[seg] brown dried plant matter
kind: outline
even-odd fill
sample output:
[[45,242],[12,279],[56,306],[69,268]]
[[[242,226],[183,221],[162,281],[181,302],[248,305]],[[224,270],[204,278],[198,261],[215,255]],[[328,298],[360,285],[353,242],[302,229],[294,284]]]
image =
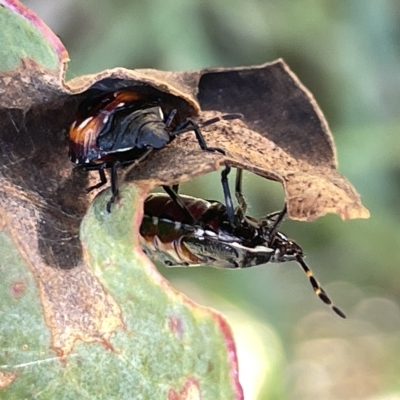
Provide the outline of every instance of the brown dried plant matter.
[[206,120],[222,113],[236,112],[244,115],[243,120],[221,121],[202,130],[209,146],[222,148],[226,152],[226,156],[216,153],[205,153],[200,150],[193,135],[183,135],[167,147],[154,154],[129,174],[129,179],[136,181],[144,181],[152,186],[178,183],[215,170],[224,165],[236,166],[273,180],[281,182],[284,187],[289,216],[296,220],[310,221],[327,213],[335,213],[346,219],[369,217],[369,212],[361,203],[359,195],[348,181],[336,171],[336,155],[332,137],[322,113],[312,96],[281,59],[273,63],[258,67],[231,70],[221,69],[198,72],[197,95],[201,108],[199,120]]
[[[189,116],[203,120],[228,112],[243,113],[243,120],[222,121],[203,130],[208,145],[223,148],[227,156],[201,151],[192,133],[183,135],[163,149],[154,152],[140,165],[132,170],[128,178],[149,190],[157,185],[179,183],[214,170],[225,164],[239,167],[283,183],[290,218],[309,221],[327,213],[338,213],[343,219],[368,217],[369,213],[363,206],[358,195],[349,182],[336,171],[335,151],[331,135],[323,116],[311,94],[306,90],[282,60],[256,67],[229,69],[216,69],[188,72],[167,72],[151,70],[127,70],[119,68],[84,77],[65,83],[58,81],[59,73],[51,73],[30,60],[22,62],[19,70],[0,72],[0,84],[3,90],[0,114],[0,221],[8,230],[31,269],[39,288],[46,320],[52,328],[53,345],[60,355],[70,353],[75,339],[106,342],[112,332],[123,325],[119,307],[99,283],[83,258],[81,243],[78,236],[80,223],[89,205],[90,199],[83,191],[88,185],[87,174],[75,173],[67,157],[67,130],[74,118],[77,105],[90,89],[114,90],[124,87],[136,87],[162,99],[163,109],[177,108],[182,119]],[[15,97],[16,77],[20,95]]]

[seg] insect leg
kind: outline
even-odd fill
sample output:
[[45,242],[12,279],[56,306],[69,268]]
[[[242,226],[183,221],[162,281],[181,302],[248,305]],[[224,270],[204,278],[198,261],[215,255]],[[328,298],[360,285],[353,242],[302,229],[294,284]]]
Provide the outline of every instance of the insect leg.
[[188,118],[176,127],[175,131],[171,132],[171,136],[174,137],[186,132],[193,130],[194,131],[199,144],[202,150],[215,152],[219,152],[225,155],[225,150],[215,147],[208,147],[205,140],[204,136],[201,132],[200,128],[217,123],[218,121],[225,120],[241,119],[244,116],[241,114],[226,114],[226,115],[215,117],[204,122],[199,124],[192,119]]
[[111,212],[111,206],[115,201],[118,196],[119,192],[117,169],[121,164],[119,161],[117,161],[111,165],[111,187],[112,195],[107,203],[106,208],[109,213]]
[[278,226],[281,224],[286,214],[287,210],[286,203],[281,211],[273,212],[264,217],[260,219],[258,225],[262,228],[264,233],[269,236],[269,245],[274,241]]
[[171,186],[162,186],[165,191],[171,198],[174,202],[181,210],[187,220],[187,223],[193,225],[197,222],[196,220],[184,203],[182,199],[177,193],[174,189],[174,188],[179,185],[177,185]]
[[319,298],[326,304],[331,307],[332,310],[338,315],[343,318],[346,318],[346,316],[340,309],[333,305],[332,301],[328,296],[324,289],[321,287],[319,283],[314,276],[310,268],[306,264],[303,259],[302,255],[297,254],[296,259],[302,268],[309,279],[314,291]]
[[104,170],[109,167],[107,163],[101,163],[103,164],[87,166],[83,165],[74,168],[74,171],[78,170],[89,171],[98,171],[99,173],[100,180],[101,181],[96,184],[85,189],[86,193],[88,193],[95,189],[97,189],[101,187],[107,183],[107,179]]
[[275,212],[268,215],[267,218],[269,220],[272,218],[276,218],[271,227],[268,233],[272,241],[272,239],[273,239],[278,227],[283,220],[287,212],[287,209],[286,202],[283,208],[280,212]]
[[[148,148],[142,155],[133,162],[129,162],[125,163],[123,162],[117,161],[107,166],[111,167],[111,185],[112,195],[106,206],[108,213],[111,209],[111,206],[115,201],[118,196],[119,192],[119,186],[118,179],[117,168],[122,166],[124,169],[121,180],[124,181],[126,176],[130,171],[147,157],[153,150],[153,148]],[[130,164],[127,166],[125,165]]]
[[235,191],[235,196],[238,202],[240,208],[243,214],[244,215],[245,215],[247,208],[247,204],[242,191],[242,187],[243,171],[241,168],[237,168],[236,170]]
[[166,129],[170,128],[171,125],[177,113],[177,111],[176,109],[172,109],[167,116],[165,120],[165,123]]
[[[202,150],[207,151],[215,152],[219,152],[225,155],[225,151],[219,148],[209,147],[207,145],[204,137],[200,130],[200,126],[191,118],[187,118],[179,127],[180,129],[174,132],[172,132],[173,136],[176,136],[189,131],[193,130],[196,136],[196,138]],[[213,123],[217,122],[220,119],[213,119],[212,122]],[[207,121],[201,125],[203,126],[207,122]],[[211,124],[206,124],[209,125]]]
[[235,213],[231,195],[229,185],[228,178],[227,178],[229,173],[230,173],[231,168],[227,165],[224,170],[221,173],[221,181],[223,189],[226,207],[226,209],[228,217],[230,223],[233,224],[235,223]]
[[95,185],[92,186],[86,189],[87,192],[89,192],[95,189],[99,188],[107,183],[107,180],[104,169],[103,168],[98,170],[100,179],[100,182]]

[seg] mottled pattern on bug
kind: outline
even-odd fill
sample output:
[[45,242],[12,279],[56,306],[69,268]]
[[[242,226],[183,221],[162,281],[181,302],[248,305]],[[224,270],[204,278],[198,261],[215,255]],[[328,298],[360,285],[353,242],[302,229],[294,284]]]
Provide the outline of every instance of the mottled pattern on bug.
[[297,261],[307,275],[314,290],[321,300],[332,308],[335,313],[345,319],[344,313],[333,304],[303,260],[304,256],[302,249],[297,244],[275,229],[275,220],[279,213],[275,213],[263,219],[259,220],[246,216],[237,215],[236,223],[232,224],[229,219],[224,205],[216,201],[209,201],[186,196],[179,197],[192,215],[196,222],[189,221],[178,205],[166,194],[152,194],[145,200],[143,221],[140,229],[141,245],[145,253],[168,266],[209,266],[217,268],[230,269],[247,268],[272,262],[280,263],[290,261]]

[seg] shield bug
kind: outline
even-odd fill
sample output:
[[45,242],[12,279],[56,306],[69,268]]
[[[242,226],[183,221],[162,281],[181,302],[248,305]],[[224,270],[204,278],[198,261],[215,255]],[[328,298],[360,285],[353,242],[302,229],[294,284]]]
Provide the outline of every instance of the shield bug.
[[87,189],[89,191],[102,186],[107,183],[105,169],[111,168],[111,180],[112,196],[107,205],[108,212],[118,193],[117,172],[117,167],[139,163],[153,151],[164,147],[176,137],[186,132],[193,131],[202,150],[209,151],[218,151],[225,153],[221,149],[207,146],[206,142],[201,132],[201,128],[215,123],[221,120],[229,120],[241,118],[241,114],[229,114],[214,118],[198,124],[191,118],[186,118],[182,121],[177,120],[177,109],[171,109],[165,116],[159,99],[137,91],[126,89],[122,89],[94,97],[82,102],[78,109],[77,117],[69,129],[69,156],[72,162],[77,163],[77,168],[86,171],[94,170],[99,172],[100,179],[99,183]]
[[168,266],[210,266],[218,268],[229,269],[247,268],[272,262],[279,263],[290,261],[296,261],[308,277],[314,291],[323,302],[331,307],[333,311],[341,317],[345,319],[345,314],[333,304],[327,294],[318,282],[304,260],[304,254],[301,247],[276,229],[286,213],[286,208],[280,212],[270,214],[265,218],[257,220],[249,216],[244,216],[238,207],[235,211],[235,223],[231,223],[226,206],[219,202],[206,200],[185,196],[179,196],[180,200],[188,210],[189,214],[182,212],[182,208],[168,194],[149,194],[144,205],[144,217],[140,229],[141,245],[145,253]]

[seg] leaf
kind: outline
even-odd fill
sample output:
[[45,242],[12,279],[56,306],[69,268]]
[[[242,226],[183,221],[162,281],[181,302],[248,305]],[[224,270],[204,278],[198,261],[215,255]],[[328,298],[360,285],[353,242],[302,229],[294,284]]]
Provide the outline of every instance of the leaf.
[[197,80],[199,105],[203,111],[199,114],[202,120],[206,120],[222,113],[241,113],[245,116],[242,121],[222,121],[201,130],[209,146],[216,146],[226,151],[226,157],[219,154],[202,152],[193,138],[183,135],[166,148],[158,151],[156,157],[150,157],[130,174],[131,180],[141,180],[152,181],[154,186],[178,183],[196,176],[216,170],[226,164],[239,167],[273,180],[281,182],[284,186],[289,216],[294,219],[310,221],[327,213],[338,213],[343,219],[360,218],[369,218],[369,212],[361,203],[359,195],[347,180],[336,171],[336,156],[332,137],[322,113],[312,96],[283,61],[279,60],[262,66],[244,68],[207,70],[193,73],[190,80],[187,72],[184,78],[188,81]]
[[[132,180],[147,181],[152,186],[179,183],[199,175],[218,169],[221,165],[228,164],[249,170],[267,178],[279,181],[284,185],[289,216],[294,219],[312,220],[329,212],[337,213],[344,219],[369,217],[369,211],[361,204],[359,196],[349,182],[336,171],[336,160],[333,139],[322,113],[312,96],[282,60],[256,67],[228,69],[213,69],[189,72],[166,72],[148,69],[131,71],[119,68],[77,78],[65,84],[60,81],[67,59],[67,53],[60,42],[36,16],[17,2],[3,0],[12,10],[16,10],[35,24],[44,35],[33,41],[36,47],[28,40],[27,49],[36,49],[51,44],[49,54],[60,59],[54,75],[41,67],[46,57],[41,57],[33,63],[32,68],[24,63],[32,61],[30,57],[22,59],[20,67],[2,79],[6,84],[6,93],[3,97],[6,108],[13,107],[28,108],[32,102],[37,104],[44,100],[52,99],[54,108],[64,115],[58,125],[67,128],[73,118],[71,110],[75,107],[67,95],[81,93],[90,89],[100,89],[106,91],[138,85],[149,93],[162,99],[165,109],[177,108],[182,118],[197,116],[204,119],[221,112],[240,112],[244,114],[243,121],[220,122],[205,129],[205,136],[209,144],[226,149],[227,157],[216,154],[204,154],[193,141],[190,147],[187,136],[183,135],[168,146],[152,155],[139,168],[135,168]],[[11,24],[4,30],[10,42],[20,43],[12,34],[15,25]],[[17,18],[4,8],[2,18],[12,21]],[[10,54],[21,56],[19,47],[10,45]],[[23,87],[16,91],[12,81],[21,81]],[[13,73],[16,77],[27,75],[25,79],[8,79]],[[14,98],[22,90],[25,95]],[[28,34],[22,35],[25,40]]]
[[212,69],[204,72],[200,78],[198,99],[202,110],[218,110],[222,112],[240,112],[244,114],[244,128],[234,126],[230,135],[218,139],[219,146],[228,149],[230,163],[271,179],[283,183],[289,216],[294,219],[309,221],[327,213],[337,213],[344,219],[369,217],[369,211],[361,204],[359,196],[349,182],[337,172],[336,154],[333,139],[323,114],[312,95],[283,61],[278,61],[257,67],[230,69]]
[[0,51],[0,86],[2,90],[2,95],[0,101],[0,107],[9,108],[22,108],[27,109],[33,105],[52,101],[62,94],[62,79],[64,75],[66,63],[69,61],[68,54],[58,37],[30,10],[16,0],[0,0],[0,24],[2,28],[0,35],[1,40]]
[[[144,192],[138,197],[134,186],[124,190],[124,201],[118,203],[111,215],[105,212],[105,202],[109,195],[106,191],[87,212],[91,197],[85,195],[86,176],[74,173],[67,158],[66,128],[72,122],[77,102],[62,85],[61,79],[66,52],[49,40],[49,33],[29,10],[13,0],[0,9],[7,41],[3,40],[18,57],[23,57],[17,65],[6,66],[0,73],[1,87],[4,91],[0,113],[0,185],[0,286],[1,305],[0,344],[0,384],[4,398],[19,398],[39,396],[47,398],[80,397],[85,393],[104,398],[131,398],[132,394],[139,393],[145,398],[157,397],[164,398],[243,398],[238,380],[235,347],[230,329],[222,317],[213,311],[198,306],[170,287],[140,250],[137,242]],[[26,40],[32,33],[40,51]],[[27,50],[18,54],[18,43]],[[50,61],[55,57],[56,67]]]
[[[145,398],[198,398],[242,398],[242,392],[237,380],[237,366],[234,342],[229,328],[223,318],[214,312],[196,305],[169,285],[158,273],[154,266],[137,248],[137,236],[133,235],[141,216],[134,205],[143,203],[132,186],[125,189],[125,195],[111,215],[104,210],[109,193],[104,193],[89,210],[82,224],[81,236],[86,263],[65,271],[39,264],[29,275],[25,260],[19,256],[8,235],[0,234],[0,249],[7,249],[3,255],[1,287],[2,298],[1,331],[1,373],[5,376],[18,375],[13,384],[4,389],[4,397],[17,392],[20,398],[32,396],[30,382],[35,382],[35,388],[45,398],[61,398],[66,392],[71,397],[84,393],[99,393],[99,398],[125,398],[124,393],[140,393]],[[48,346],[50,332],[52,339],[52,346],[64,360],[64,364],[56,360]],[[98,342],[104,346],[92,346],[89,342]],[[43,321],[41,303],[45,310]]]
[[[368,213],[351,185],[337,173],[333,142],[321,112],[313,99],[282,60],[256,67],[227,70],[216,69],[188,72],[112,69],[63,83],[67,53],[57,37],[29,10],[16,1],[1,0],[0,15],[2,26],[1,39],[0,86],[2,93],[0,104],[0,215],[2,259],[0,273],[2,303],[1,316],[2,364],[0,379],[6,397],[27,397],[31,388],[51,398],[61,397],[61,393],[101,393],[100,397],[111,398],[120,390],[130,393],[141,390],[177,398],[192,397],[217,398],[221,392],[229,397],[242,398],[242,392],[238,381],[235,349],[229,327],[217,313],[201,308],[173,290],[161,277],[141,252],[137,240],[144,198],[154,186],[182,182],[218,168],[226,163],[244,168],[284,184],[290,217],[311,220],[327,212],[336,212],[344,218],[368,217]],[[203,130],[208,144],[226,148],[226,156],[201,151],[192,134],[182,135],[165,148],[156,152],[131,172],[111,215],[104,212],[109,191],[102,193],[87,211],[92,198],[84,193],[90,175],[74,173],[67,157],[67,130],[74,118],[77,105],[92,89],[111,90],[130,86],[137,86],[160,99],[165,110],[177,108],[181,118],[192,117],[204,119],[227,112],[238,111],[244,114],[243,121],[222,121]]]
[[146,181],[150,187],[180,183],[200,175],[217,170],[225,164],[242,168],[282,183],[284,187],[289,216],[294,219],[311,221],[327,213],[338,213],[343,219],[368,218],[370,213],[361,203],[359,195],[348,181],[338,173],[333,139],[325,119],[314,98],[282,60],[260,66],[230,69],[213,69],[189,72],[166,72],[151,70],[139,70],[131,71],[120,68],[105,71],[101,73],[78,78],[67,83],[68,89],[77,93],[90,88],[110,90],[137,85],[149,84],[148,93],[161,98],[166,111],[176,107],[183,118],[190,116],[206,120],[225,113],[243,113],[243,120],[221,121],[202,130],[209,146],[216,146],[226,151],[225,157],[218,153],[206,153],[201,150],[193,135],[182,135],[165,148],[150,156],[126,178],[132,181]]

